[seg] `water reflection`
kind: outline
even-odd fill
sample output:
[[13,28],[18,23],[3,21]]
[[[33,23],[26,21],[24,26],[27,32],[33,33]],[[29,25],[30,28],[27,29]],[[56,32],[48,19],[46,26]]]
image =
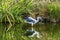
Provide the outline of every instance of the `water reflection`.
[[44,24],[37,24],[33,26],[34,29],[40,33],[41,33],[42,37],[41,39],[37,39],[36,37],[30,38],[26,37],[24,34],[27,29],[31,29],[31,25],[29,24],[17,24],[13,25],[6,33],[6,28],[10,26],[11,25],[4,24],[0,24],[0,39],[3,40],[60,40],[60,24],[51,24],[48,23]]

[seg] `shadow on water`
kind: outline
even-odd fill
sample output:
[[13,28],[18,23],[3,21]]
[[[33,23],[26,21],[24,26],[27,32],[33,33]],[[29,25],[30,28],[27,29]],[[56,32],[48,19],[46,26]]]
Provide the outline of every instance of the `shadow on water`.
[[29,24],[24,24],[20,23],[22,24],[16,24],[11,27],[9,31],[6,32],[6,28],[10,26],[11,25],[5,24],[0,24],[0,39],[3,40],[60,40],[60,24],[51,24],[47,23],[43,24],[36,24],[33,26],[34,30],[38,31],[40,34],[41,32],[42,38],[39,39],[35,37],[29,38],[26,36],[24,34],[27,29],[31,29],[31,25]]

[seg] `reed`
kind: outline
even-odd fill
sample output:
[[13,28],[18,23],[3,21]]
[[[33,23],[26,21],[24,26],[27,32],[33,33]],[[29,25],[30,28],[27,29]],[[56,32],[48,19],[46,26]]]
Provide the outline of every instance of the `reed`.
[[27,10],[31,8],[33,1],[34,0],[2,0],[2,6],[0,6],[0,12],[1,16],[0,14],[1,22],[5,21],[3,22],[9,22],[11,25],[11,22],[15,23],[13,22],[20,22],[18,21],[22,22],[21,17],[17,15],[24,14],[22,13],[27,12]]

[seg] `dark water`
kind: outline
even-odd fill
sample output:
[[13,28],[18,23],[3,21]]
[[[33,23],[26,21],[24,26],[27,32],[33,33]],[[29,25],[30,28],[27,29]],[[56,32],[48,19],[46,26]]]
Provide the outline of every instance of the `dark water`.
[[0,24],[0,40],[60,40],[60,24],[52,24],[54,23],[50,24],[48,23],[42,24],[35,24],[33,27],[35,30],[39,32],[42,36],[42,37],[38,39],[39,38],[34,37],[30,38],[24,35],[24,34],[27,29],[31,29],[31,25],[29,24],[25,24],[19,23],[21,24],[16,24],[12,26],[11,27],[7,32],[6,29],[11,26],[8,24]]

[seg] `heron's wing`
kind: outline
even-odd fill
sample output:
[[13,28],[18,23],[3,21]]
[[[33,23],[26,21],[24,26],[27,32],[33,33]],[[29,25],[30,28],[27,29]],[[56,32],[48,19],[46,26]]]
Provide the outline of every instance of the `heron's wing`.
[[29,17],[27,17],[23,19],[27,21],[26,22],[31,24],[34,23],[35,23],[35,21]]
[[27,17],[30,19],[34,21],[35,21],[37,20],[31,17]]
[[28,22],[26,23],[32,24],[34,22]]

